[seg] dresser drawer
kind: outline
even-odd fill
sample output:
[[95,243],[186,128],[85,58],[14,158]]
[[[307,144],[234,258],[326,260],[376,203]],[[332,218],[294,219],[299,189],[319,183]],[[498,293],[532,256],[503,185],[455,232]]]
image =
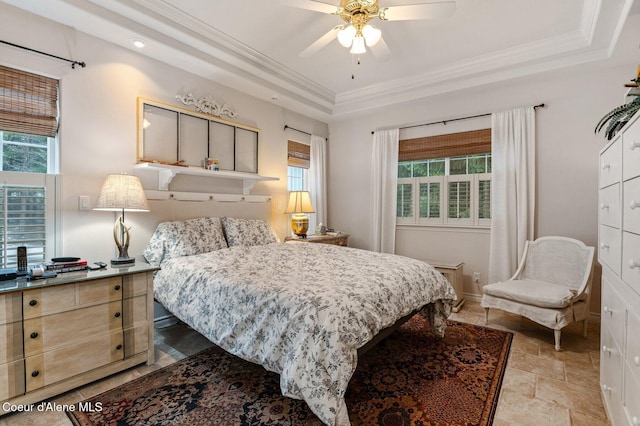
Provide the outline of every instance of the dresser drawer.
[[[24,363],[23,359],[4,364],[0,364],[0,401],[8,399],[25,393],[25,386]],[[4,412],[0,409],[0,413]]]
[[107,302],[117,300],[121,300],[123,291],[122,286],[122,277],[112,277],[103,279],[89,281],[79,284],[78,285],[78,297],[79,305],[82,306]]
[[598,250],[598,258],[600,262],[605,264],[610,268],[618,275],[620,274],[621,244],[620,237],[620,229],[614,228],[604,225],[600,225],[600,230]]
[[147,322],[138,325],[132,328],[124,330],[124,339],[125,357],[127,358],[146,351],[149,349],[149,327]]
[[128,298],[136,296],[143,295],[147,294],[150,280],[154,279],[152,273],[147,273],[145,274],[141,274],[129,275],[122,277],[123,283],[123,298]]
[[26,358],[25,362],[26,388],[27,392],[58,382],[120,360],[124,359],[123,332],[113,333],[94,336],[80,343]]
[[599,223],[613,227],[620,228],[620,184],[618,183],[599,190]]
[[638,235],[627,232],[623,232],[622,257],[622,268],[621,275],[623,279],[636,293],[640,294],[640,236]]
[[628,231],[640,234],[640,177],[624,182],[623,187],[623,201],[622,205],[623,213],[623,228]]
[[622,413],[619,411],[622,401],[622,377],[624,362],[620,350],[615,344],[611,335],[604,329],[602,329],[601,342],[601,351],[600,355],[601,361],[601,386],[602,394],[607,403],[607,406],[618,410],[610,413],[615,419],[611,419],[613,424],[618,424]]
[[637,114],[631,125],[627,127],[622,136],[623,162],[623,178],[626,180],[640,175],[640,120],[638,120],[638,116]]
[[624,301],[613,287],[607,277],[602,276],[602,308],[601,319],[602,323],[601,327],[607,330],[612,337],[618,347],[623,347],[625,326],[626,308]]
[[639,376],[633,372],[631,367],[627,364],[625,372],[624,389],[624,411],[629,425],[636,425],[640,424],[640,383]]
[[103,279],[88,281],[76,284],[69,284],[25,291],[23,297],[23,314],[25,319],[37,317],[66,311],[74,309],[78,307],[102,303],[122,299],[122,281],[120,277]]
[[77,344],[95,335],[102,335],[121,330],[123,318],[122,304],[119,300],[106,304],[102,304],[51,315],[24,320],[25,357],[31,356],[65,346]]
[[18,360],[23,358],[23,342],[22,321],[0,325],[0,364]]
[[599,187],[602,188],[613,184],[619,181],[622,175],[621,137],[618,137],[600,154]]
[[[630,311],[628,314],[627,343],[626,350],[625,352],[629,369],[634,372],[636,378],[640,379],[640,317],[635,313]],[[640,389],[638,389],[638,393],[640,396]],[[640,403],[638,407],[640,408]]]
[[0,295],[0,324],[4,324],[10,322],[20,321],[22,318],[22,292],[17,292],[15,293],[9,293]]

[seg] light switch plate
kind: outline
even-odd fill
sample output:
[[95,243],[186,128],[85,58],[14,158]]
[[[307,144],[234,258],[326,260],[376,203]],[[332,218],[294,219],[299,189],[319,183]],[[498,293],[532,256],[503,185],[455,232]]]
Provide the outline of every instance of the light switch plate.
[[87,211],[91,210],[90,205],[90,198],[91,197],[82,195],[80,196],[79,197],[79,210],[83,211]]

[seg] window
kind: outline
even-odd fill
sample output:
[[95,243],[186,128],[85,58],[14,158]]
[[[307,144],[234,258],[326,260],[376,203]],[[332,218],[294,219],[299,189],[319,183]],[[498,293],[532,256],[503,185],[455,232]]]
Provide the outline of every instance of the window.
[[[287,185],[288,191],[294,191],[309,190],[308,175],[308,170],[310,166],[310,145],[293,141],[288,141],[288,154]],[[316,226],[315,214],[309,214],[309,228],[308,233],[313,234]]]
[[[491,217],[490,211],[491,179],[490,129],[401,141],[398,167],[397,224],[405,224],[463,226],[489,226]],[[448,153],[458,154],[434,158],[434,155],[444,155]]]
[[0,157],[2,161],[0,164],[0,171],[7,171],[41,173],[46,173],[55,170],[54,161],[54,150],[55,138],[44,136],[12,132],[0,131]]
[[55,220],[57,183],[56,179],[57,165],[56,155],[58,119],[58,80],[6,67],[0,66],[0,176],[3,180],[0,189],[0,268],[15,268],[17,263],[16,255],[17,247],[26,245],[29,264],[41,263],[55,252]]

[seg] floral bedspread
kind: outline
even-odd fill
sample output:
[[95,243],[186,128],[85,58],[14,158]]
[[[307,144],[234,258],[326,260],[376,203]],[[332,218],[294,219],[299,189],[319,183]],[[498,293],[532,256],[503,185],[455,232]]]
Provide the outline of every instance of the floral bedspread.
[[425,263],[404,257],[330,245],[292,242],[247,247],[237,246],[207,253],[166,260],[155,275],[154,290],[156,299],[176,316],[228,352],[280,374],[280,387],[284,396],[305,400],[312,411],[327,425],[349,424],[344,397],[348,383],[357,365],[357,349],[373,338],[379,331],[419,308],[425,307],[421,312],[430,317],[432,326],[439,335],[444,335],[445,321],[456,297],[453,289],[443,276]]

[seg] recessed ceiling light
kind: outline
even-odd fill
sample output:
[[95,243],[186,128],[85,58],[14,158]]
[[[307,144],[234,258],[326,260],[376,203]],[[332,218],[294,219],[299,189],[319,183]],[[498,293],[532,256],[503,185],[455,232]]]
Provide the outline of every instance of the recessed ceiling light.
[[134,46],[138,48],[143,48],[146,46],[146,42],[144,40],[137,38],[132,38],[131,41]]

